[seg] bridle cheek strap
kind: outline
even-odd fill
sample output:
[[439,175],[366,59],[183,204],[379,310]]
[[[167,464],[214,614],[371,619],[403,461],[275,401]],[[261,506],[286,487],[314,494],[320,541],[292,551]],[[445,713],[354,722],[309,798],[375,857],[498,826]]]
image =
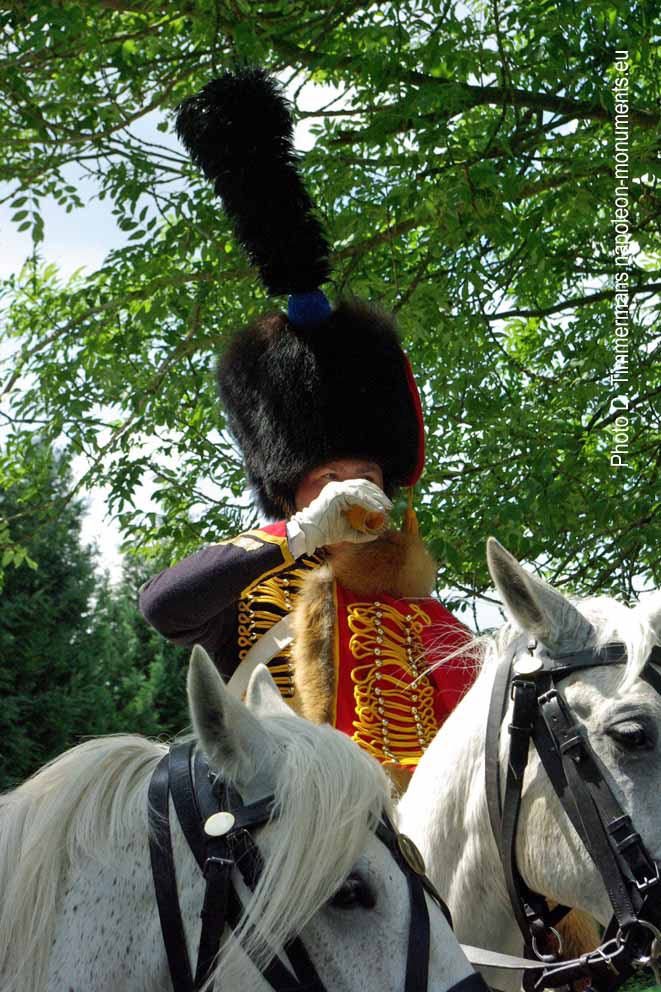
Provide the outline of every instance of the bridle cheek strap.
[[618,825],[626,820],[631,825],[630,819],[622,815],[621,807],[616,802],[597,763],[597,759],[581,729],[573,723],[566,705],[555,689],[540,697],[540,709],[546,725],[554,739],[560,754],[565,777],[578,817],[574,824],[585,847],[598,870],[606,887],[611,905],[620,928],[628,927],[636,922],[637,916],[623,873],[623,869],[611,845],[617,846],[616,833]]
[[[410,838],[398,833],[385,813],[376,830],[377,837],[386,845],[407,881],[410,906],[410,916],[405,987],[405,992],[426,992],[429,983],[430,921],[426,895],[440,908],[451,930],[452,922],[450,911],[424,870],[424,862],[417,848]],[[481,975],[474,972],[453,985],[447,992],[490,992]]]
[[148,791],[149,844],[151,865],[156,899],[166,951],[172,984],[174,992],[193,992],[193,979],[179,903],[169,820],[169,754],[165,754],[159,762],[152,776]]
[[[559,906],[550,911],[545,899],[527,886],[518,871],[515,847],[524,776],[528,761],[530,744],[534,733],[538,710],[535,686],[524,679],[511,679],[510,665],[501,665],[496,673],[487,722],[485,749],[485,781],[488,811],[493,835],[498,848],[511,907],[527,948],[527,953],[533,956],[532,946],[569,911],[569,907]],[[503,795],[500,786],[500,736],[502,724],[510,697],[513,702],[512,718],[508,728],[510,746]]]
[[[272,797],[251,805],[240,804],[236,811],[234,831],[222,837],[208,837],[204,831],[204,824],[209,815],[218,811],[218,802],[206,763],[191,743],[175,746],[160,761],[152,777],[148,794],[149,841],[152,874],[163,938],[174,992],[195,992],[203,986],[215,964],[221,938],[227,924],[236,925],[242,913],[241,903],[230,879],[236,862],[240,862],[244,878],[255,883],[259,873],[259,853],[247,829],[268,820],[272,806]],[[194,979],[192,972],[178,898],[169,816],[170,797],[187,842],[206,881],[204,903],[201,911],[202,925]],[[299,987],[289,971],[282,966],[271,969],[278,982],[273,988],[295,990]],[[225,789],[224,800],[241,799]],[[323,988],[320,984],[308,986],[315,992]]]
[[405,992],[417,992],[421,989],[426,990],[428,986],[429,956],[430,942],[430,925],[428,909],[424,889],[421,882],[411,872],[407,877],[411,916],[409,931],[407,953],[407,964],[405,986]]
[[[405,992],[417,992],[428,988],[429,952],[430,948],[430,923],[425,891],[421,875],[413,869],[403,856],[397,842],[397,833],[389,819],[385,817],[375,831],[378,837],[386,846],[406,878],[408,890],[411,916],[409,926],[405,988]],[[443,912],[447,914],[447,910],[442,903]]]

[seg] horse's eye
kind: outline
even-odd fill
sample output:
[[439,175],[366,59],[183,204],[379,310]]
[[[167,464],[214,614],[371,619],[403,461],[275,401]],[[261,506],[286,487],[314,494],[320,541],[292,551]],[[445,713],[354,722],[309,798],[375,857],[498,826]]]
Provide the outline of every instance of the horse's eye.
[[345,881],[332,897],[329,902],[330,906],[341,909],[351,909],[359,907],[371,910],[376,904],[375,894],[365,878],[357,873],[352,873]]
[[608,731],[609,736],[623,748],[631,751],[642,750],[651,750],[654,746],[654,740],[644,725],[636,721],[630,720],[626,720],[611,727]]

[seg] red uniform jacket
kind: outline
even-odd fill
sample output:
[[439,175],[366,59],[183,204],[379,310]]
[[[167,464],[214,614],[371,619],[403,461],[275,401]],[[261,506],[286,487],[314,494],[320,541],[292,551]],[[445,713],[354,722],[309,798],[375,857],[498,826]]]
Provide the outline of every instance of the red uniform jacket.
[[[435,599],[400,600],[383,594],[378,600],[364,600],[336,581],[333,585],[335,622],[332,634],[333,704],[327,718],[381,760],[413,766],[472,680],[473,671],[460,656],[431,671],[428,666],[465,644],[470,632]],[[140,607],[147,620],[168,638],[181,645],[202,644],[228,679],[256,640],[294,608],[306,577],[324,561],[321,556],[293,559],[287,545],[284,522],[252,531],[198,552],[149,580],[140,591]],[[294,673],[289,648],[268,665],[284,697],[296,705]]]

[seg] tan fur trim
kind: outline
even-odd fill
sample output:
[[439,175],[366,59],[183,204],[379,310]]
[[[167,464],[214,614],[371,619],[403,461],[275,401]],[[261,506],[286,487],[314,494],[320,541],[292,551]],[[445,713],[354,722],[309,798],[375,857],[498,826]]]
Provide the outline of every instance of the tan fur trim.
[[306,577],[293,614],[293,630],[294,638],[291,653],[291,661],[294,668],[294,686],[300,714],[316,724],[332,722],[333,704],[336,692],[334,656],[335,607],[333,593],[333,575],[327,565],[313,571]]
[[372,599],[384,594],[399,598],[417,598],[431,595],[434,588],[437,566],[420,537],[391,529],[371,543],[345,544],[329,552],[329,563],[335,577],[342,586],[361,597]]
[[311,571],[305,579],[293,614],[294,638],[291,654],[291,662],[294,669],[295,710],[315,723],[331,722],[336,688],[334,656],[336,619],[333,592],[333,579],[361,598],[373,599],[384,593],[399,598],[416,598],[430,595],[435,583],[436,565],[421,539],[392,529],[373,542],[355,545],[347,544],[334,550],[329,556],[327,565]]
[[412,775],[410,768],[406,768],[392,761],[386,761],[381,765],[390,779],[393,789],[393,796],[396,802],[404,795],[411,781]]
[[562,960],[572,960],[595,949],[600,943],[599,931],[595,922],[591,916],[580,910],[573,909],[557,924],[556,928],[560,934],[563,945]]

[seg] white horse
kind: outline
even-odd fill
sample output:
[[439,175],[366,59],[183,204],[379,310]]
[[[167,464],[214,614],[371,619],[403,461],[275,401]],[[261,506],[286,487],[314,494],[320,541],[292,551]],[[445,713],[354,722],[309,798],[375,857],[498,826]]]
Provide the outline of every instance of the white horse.
[[[505,880],[489,820],[485,788],[485,726],[496,669],[515,653],[525,656],[528,642],[533,638],[554,655],[619,641],[627,645],[627,664],[588,668],[561,681],[558,686],[610,777],[610,784],[654,859],[661,858],[661,755],[660,751],[661,697],[639,676],[651,648],[661,642],[661,599],[658,594],[645,604],[631,610],[606,597],[572,602],[528,572],[492,538],[487,548],[490,572],[511,620],[488,643],[478,679],[439,732],[420,763],[398,809],[399,827],[415,841],[426,861],[428,873],[452,912],[456,935],[462,943],[520,956],[524,945],[510,905]],[[528,887],[555,902],[582,909],[606,926],[612,912],[603,882],[563,810],[534,749],[530,748],[515,850],[519,870]],[[520,973],[489,969],[483,973],[488,983],[502,990],[514,990],[520,986]],[[509,736],[505,728],[501,734],[501,783],[505,776]],[[507,712],[502,727],[511,721]]]
[[[343,735],[327,727],[317,727],[292,715],[265,669],[255,672],[245,705],[229,695],[209,658],[197,647],[190,664],[189,693],[193,726],[212,768],[237,787],[246,803],[274,793],[277,814],[256,836],[265,864],[254,894],[245,888],[237,872],[232,876],[246,908],[243,924],[222,943],[218,963],[222,989],[261,992],[270,988],[251,962],[270,960],[294,933],[300,935],[326,988],[335,992],[404,992],[410,907],[406,878],[374,831],[383,811],[389,808],[389,787],[381,768]],[[91,740],[70,750],[0,800],[0,991],[10,992],[164,992],[171,987],[151,877],[147,825],[147,791],[151,774],[167,748],[139,737],[119,736]],[[440,992],[462,982],[470,988],[478,981],[436,904],[427,899],[432,928],[428,989]],[[173,814],[171,818],[180,903],[190,956],[195,960],[205,883]]]

